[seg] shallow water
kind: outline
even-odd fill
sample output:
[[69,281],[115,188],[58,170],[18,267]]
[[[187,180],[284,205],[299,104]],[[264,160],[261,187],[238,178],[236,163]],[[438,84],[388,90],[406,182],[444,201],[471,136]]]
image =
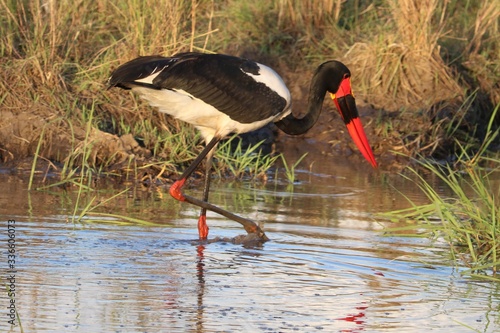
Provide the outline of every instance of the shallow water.
[[[261,222],[271,241],[259,246],[244,246],[231,243],[232,238],[243,233],[240,225],[209,213],[210,241],[203,244],[197,241],[197,208],[175,202],[163,188],[158,192],[135,189],[103,205],[91,215],[76,223],[71,221],[75,204],[82,209],[95,197],[102,202],[123,188],[86,194],[77,202],[76,192],[58,189],[27,192],[27,177],[0,172],[1,231],[7,236],[7,220],[16,220],[15,303],[25,332],[424,332],[432,330],[439,332],[494,332],[499,330],[500,285],[464,278],[452,264],[445,244],[432,244],[426,239],[414,237],[387,237],[380,232],[387,223],[373,214],[408,206],[402,194],[417,202],[425,202],[414,185],[398,176],[368,171],[348,165],[322,165],[299,173],[299,183],[293,186],[273,181],[264,184],[215,182],[210,201]],[[0,297],[0,331],[20,332],[20,327],[8,325],[8,297],[3,287]],[[7,276],[7,242],[2,242],[1,276]],[[151,224],[127,221],[126,217],[141,218]],[[199,196],[199,191],[192,187],[189,192]],[[101,213],[120,215],[124,218],[107,216]]]

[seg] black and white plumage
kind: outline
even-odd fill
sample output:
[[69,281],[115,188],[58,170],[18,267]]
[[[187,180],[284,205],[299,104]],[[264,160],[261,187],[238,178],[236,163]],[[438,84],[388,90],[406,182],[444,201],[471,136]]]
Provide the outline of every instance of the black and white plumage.
[[[291,98],[290,93],[282,79],[274,70],[262,64],[249,60],[228,55],[195,53],[180,53],[171,57],[151,56],[140,57],[122,65],[113,72],[109,80],[109,87],[118,87],[132,90],[159,110],[196,127],[200,132],[206,143],[206,147],[194,162],[188,167],[179,180],[172,185],[170,192],[175,199],[189,202],[202,207],[198,227],[201,240],[208,236],[206,221],[206,210],[209,209],[242,223],[249,233],[256,233],[263,239],[268,239],[255,223],[207,203],[208,196],[212,155],[218,141],[232,133],[244,133],[260,128],[271,122],[275,123],[280,129],[289,134],[302,134],[311,128],[318,119],[326,92],[330,93],[352,137],[367,160],[376,168],[376,163],[360,122],[350,84],[350,72],[345,65],[337,61],[329,61],[320,65],[316,71],[311,82],[308,111],[302,119],[295,118],[291,112]],[[183,194],[181,190],[186,180],[206,155],[207,159],[207,172],[203,200],[199,200]]]
[[231,56],[216,54],[182,53],[169,58],[154,56],[141,57],[124,64],[115,71],[109,81],[109,85],[133,90],[159,110],[192,125],[199,129],[207,144],[214,136],[224,137],[232,133],[244,133],[260,128],[290,112],[291,96],[282,79],[270,68],[252,61]]

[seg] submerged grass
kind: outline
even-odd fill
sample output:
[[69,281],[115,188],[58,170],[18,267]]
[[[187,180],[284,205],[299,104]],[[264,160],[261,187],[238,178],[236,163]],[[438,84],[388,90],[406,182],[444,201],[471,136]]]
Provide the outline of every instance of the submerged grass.
[[78,192],[77,201],[74,207],[74,210],[72,216],[72,222],[75,223],[81,222],[83,217],[91,213],[100,206],[105,204],[110,201],[116,198],[129,191],[128,188],[121,191],[104,200],[100,200],[100,201],[94,204],[98,196],[93,196],[89,201],[85,207],[78,212],[79,208],[79,202],[81,195],[81,186]]
[[87,223],[108,223],[124,225],[130,225],[153,226],[162,226],[164,227],[168,225],[164,223],[157,223],[145,220],[124,215],[90,211],[86,213],[86,218],[81,222],[85,221]]

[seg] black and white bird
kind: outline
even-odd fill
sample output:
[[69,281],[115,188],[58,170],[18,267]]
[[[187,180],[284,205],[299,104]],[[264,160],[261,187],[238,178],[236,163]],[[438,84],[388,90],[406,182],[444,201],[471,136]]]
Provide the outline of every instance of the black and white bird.
[[[377,164],[361,123],[351,88],[349,69],[339,61],[328,61],[321,64],[316,70],[311,81],[307,114],[301,118],[293,117],[291,106],[291,95],[282,78],[271,68],[251,60],[227,55],[197,53],[192,52],[177,54],[171,57],[153,56],[140,57],[123,64],[114,71],[108,81],[110,87],[119,87],[125,89],[131,89],[151,105],[179,120],[189,123],[199,130],[207,146],[170,188],[170,194],[177,200],[190,202],[202,208],[198,223],[199,239],[206,239],[208,235],[208,227],[206,223],[206,210],[212,210],[242,224],[249,233],[254,233],[264,240],[268,240],[260,228],[252,221],[231,213],[208,203],[208,197],[213,154],[218,142],[232,133],[243,133],[258,129],[271,122],[287,134],[295,135],[306,133],[318,120],[326,93],[330,94],[352,138],[365,158],[376,168]],[[206,156],[207,157],[204,192],[201,200],[186,195],[181,191],[187,179]]]

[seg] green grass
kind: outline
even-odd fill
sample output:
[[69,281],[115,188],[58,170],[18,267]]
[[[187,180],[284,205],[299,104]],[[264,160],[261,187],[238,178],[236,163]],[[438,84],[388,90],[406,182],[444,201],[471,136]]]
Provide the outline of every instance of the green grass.
[[30,174],[30,176],[28,184],[28,191],[32,189],[34,177],[36,172],[36,168],[41,147],[44,138],[45,128],[45,126],[41,131],[37,146],[35,151],[31,169]]
[[[464,274],[477,274],[481,272],[490,271],[496,279],[500,263],[500,205],[498,187],[496,191],[488,179],[492,171],[485,171],[472,168],[467,168],[462,171],[452,170],[450,166],[444,167],[428,163],[423,163],[423,167],[439,177],[452,191],[453,197],[442,197],[415,169],[409,169],[417,175],[419,187],[431,202],[431,204],[413,207],[407,210],[392,212],[392,214],[407,219],[416,219],[423,222],[408,228],[423,228],[429,236],[443,238],[450,246],[452,255],[471,269]],[[500,172],[499,167],[493,172]]]
[[282,153],[280,155],[285,171],[285,175],[287,179],[290,184],[294,184],[296,180],[296,169],[297,167],[300,163],[307,155],[307,153],[304,153],[299,159],[292,164],[289,164],[286,160]]
[[217,162],[216,171],[220,177],[229,174],[233,177],[240,178],[265,178],[268,170],[272,167],[279,156],[266,155],[262,151],[261,147],[265,141],[262,141],[254,145],[251,145],[245,149],[243,147],[243,141],[235,135],[221,144],[219,146],[215,154]]
[[463,274],[500,281],[498,274],[500,267],[500,185],[492,182],[495,176],[498,180],[500,173],[500,155],[488,156],[486,150],[499,134],[500,130],[492,131],[492,125],[500,106],[497,106],[489,123],[487,135],[475,155],[470,155],[464,149],[456,163],[459,167],[454,168],[451,164],[443,165],[424,160],[418,164],[425,170],[438,177],[451,191],[452,196],[442,196],[421,174],[417,169],[409,168],[410,172],[416,177],[416,182],[422,192],[429,200],[430,204],[420,205],[412,204],[412,208],[390,212],[383,215],[405,220],[417,220],[418,223],[395,229],[387,228],[388,232],[411,230],[423,230],[425,235],[435,238],[442,238],[450,245],[451,253],[454,259],[458,259],[470,269]]
[[[127,188],[121,191],[108,195],[109,190],[91,191],[85,191],[85,199],[80,187],[77,192],[76,201],[73,207],[73,213],[71,216],[71,222],[76,224],[79,223],[107,223],[125,225],[157,226],[160,225],[165,226],[165,223],[155,223],[144,218],[144,216],[138,217],[133,217],[126,213],[124,214],[117,212],[110,213],[105,211],[105,207],[114,206],[114,202],[131,192],[131,188]],[[80,202],[86,201],[83,205]]]

